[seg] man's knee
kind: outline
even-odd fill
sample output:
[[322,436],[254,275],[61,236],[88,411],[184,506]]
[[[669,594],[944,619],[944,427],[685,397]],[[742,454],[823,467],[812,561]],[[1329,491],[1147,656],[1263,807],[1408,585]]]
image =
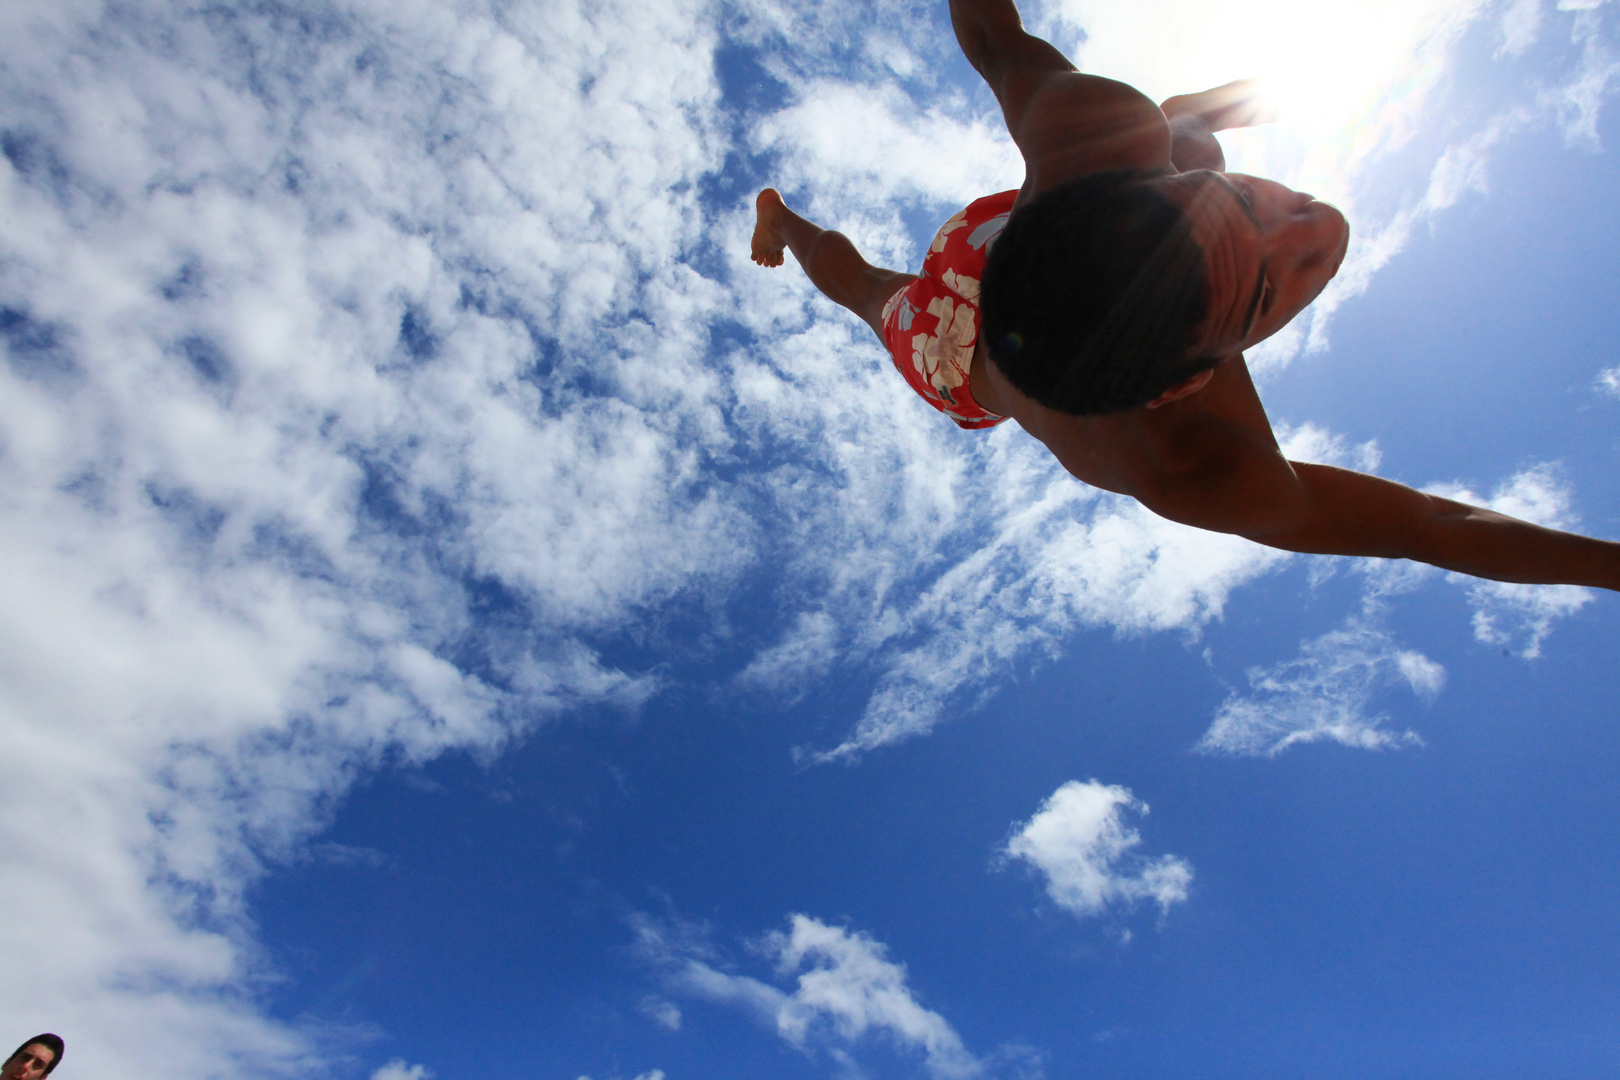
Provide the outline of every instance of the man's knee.
[[882,313],[884,308],[895,293],[903,289],[916,279],[915,275],[877,268],[866,274],[861,302],[853,307],[877,333],[879,337],[883,338]]

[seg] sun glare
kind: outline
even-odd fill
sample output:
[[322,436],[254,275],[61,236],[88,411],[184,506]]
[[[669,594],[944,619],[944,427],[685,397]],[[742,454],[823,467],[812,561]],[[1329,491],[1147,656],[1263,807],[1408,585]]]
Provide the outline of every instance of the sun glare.
[[1324,198],[1344,197],[1346,180],[1370,156],[1399,146],[1407,138],[1419,104],[1444,73],[1444,58],[1451,39],[1478,11],[1480,0],[1368,0],[1331,4],[1307,0],[1145,0],[1126,6],[1106,0],[1061,0],[1065,19],[1087,31],[1081,50],[1081,68],[1127,80],[1160,99],[1241,78],[1260,78],[1281,119],[1275,126],[1223,134],[1230,167],[1301,185]]
[[[1446,40],[1458,21],[1448,17],[1461,6],[1380,0],[1344,5],[1308,4],[1250,0],[1246,32],[1233,35],[1227,46],[1234,68],[1258,77],[1281,122],[1273,138],[1230,138],[1236,159],[1248,159],[1258,151],[1263,160],[1254,167],[1312,188],[1324,197],[1346,194],[1336,190],[1369,155],[1398,147],[1407,137],[1416,106],[1442,75]],[[1234,160],[1234,169],[1249,164]]]

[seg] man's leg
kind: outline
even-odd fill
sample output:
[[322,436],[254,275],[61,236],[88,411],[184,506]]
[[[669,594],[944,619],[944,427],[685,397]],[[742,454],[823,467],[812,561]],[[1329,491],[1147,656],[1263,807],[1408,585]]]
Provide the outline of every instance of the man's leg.
[[917,276],[873,266],[866,262],[851,242],[842,234],[820,228],[787,208],[776,189],[766,188],[756,198],[756,225],[752,240],[752,259],[761,266],[774,267],[784,264],[784,249],[791,250],[814,285],[826,296],[860,316],[883,339],[882,310],[889,298]]

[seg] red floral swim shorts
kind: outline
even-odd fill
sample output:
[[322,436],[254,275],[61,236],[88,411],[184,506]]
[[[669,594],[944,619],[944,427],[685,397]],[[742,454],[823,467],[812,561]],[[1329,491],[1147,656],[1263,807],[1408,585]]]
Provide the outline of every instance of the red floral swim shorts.
[[1005,225],[1018,192],[1013,190],[979,199],[948,220],[936,233],[918,278],[892,296],[883,309],[884,338],[898,370],[917,393],[965,429],[989,428],[1008,419],[981,408],[971,395],[969,376],[980,323],[978,303],[980,284],[989,246]]

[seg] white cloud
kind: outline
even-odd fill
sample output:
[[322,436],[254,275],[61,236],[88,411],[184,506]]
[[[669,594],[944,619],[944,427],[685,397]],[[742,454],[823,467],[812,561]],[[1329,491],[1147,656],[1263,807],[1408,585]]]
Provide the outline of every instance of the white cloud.
[[1596,378],[1595,385],[1600,392],[1620,398],[1620,366],[1602,370]]
[[968,1052],[957,1033],[943,1017],[919,1004],[908,985],[905,966],[889,960],[885,946],[865,935],[797,913],[789,918],[788,931],[767,934],[756,949],[773,963],[778,981],[792,980],[792,990],[784,990],[754,977],[722,971],[720,956],[689,926],[665,926],[643,917],[634,922],[643,959],[661,971],[671,992],[737,1008],[774,1029],[788,1044],[805,1053],[824,1052],[838,1061],[851,1065],[864,1039],[882,1035],[898,1050],[921,1058],[928,1075],[945,1080],[985,1076],[985,1064]]
[[801,185],[830,202],[852,197],[878,206],[900,199],[961,206],[983,195],[1016,187],[1022,182],[1023,163],[999,115],[967,116],[962,102],[948,102],[945,108],[923,106],[896,86],[817,80],[796,87],[801,101],[759,120],[752,135],[757,148],[781,153],[789,185]]
[[680,1031],[683,1016],[678,1006],[668,1000],[655,996],[650,996],[642,1001],[639,1011],[668,1031]]
[[1293,461],[1330,465],[1366,472],[1375,472],[1381,461],[1381,453],[1375,440],[1353,445],[1345,438],[1319,426],[1308,422],[1296,426],[1281,422],[1274,425],[1274,432],[1283,455]]
[[1502,40],[1497,53],[1498,57],[1520,55],[1534,43],[1539,33],[1543,19],[1544,0],[1511,0],[1503,13],[1500,25]]
[[1117,907],[1127,909],[1146,899],[1158,905],[1162,915],[1172,904],[1185,901],[1193,875],[1189,862],[1171,854],[1148,859],[1135,851],[1141,844],[1140,832],[1125,823],[1127,813],[1147,815],[1149,808],[1124,787],[1092,781],[1067,781],[1046,799],[1028,822],[1016,823],[1000,854],[1005,858],[1025,860],[1046,878],[1046,890],[1053,902],[1080,918],[1099,916]]
[[370,1080],[432,1080],[435,1072],[422,1065],[408,1065],[403,1060],[395,1059],[375,1071]]
[[1382,749],[1421,744],[1422,740],[1412,731],[1394,732],[1384,726],[1386,717],[1370,710],[1374,700],[1389,687],[1404,684],[1422,700],[1432,700],[1444,684],[1444,667],[1417,652],[1399,648],[1389,632],[1371,625],[1365,616],[1351,618],[1345,627],[1302,643],[1298,658],[1248,672],[1251,693],[1230,695],[1196,748],[1203,752],[1273,756],[1294,745],[1327,740],[1362,749]]
[[[1342,627],[1302,644],[1296,659],[1249,670],[1250,693],[1231,694],[1196,747],[1199,751],[1273,756],[1296,744],[1326,740],[1357,748],[1384,749],[1423,744],[1415,731],[1393,732],[1373,704],[1390,689],[1404,685],[1423,702],[1431,702],[1445,686],[1444,667],[1418,652],[1401,648],[1384,624],[1393,598],[1441,575],[1435,568],[1401,561],[1357,560],[1356,567],[1365,577],[1359,610],[1348,615]],[[1591,589],[1569,586],[1540,586],[1490,581],[1459,574],[1444,574],[1445,581],[1466,591],[1476,640],[1534,659],[1557,621],[1575,613],[1592,599]],[[1544,464],[1522,470],[1500,483],[1487,498],[1458,483],[1428,485],[1424,490],[1549,527],[1567,529],[1576,525],[1572,495],[1555,466]],[[1376,448],[1362,447],[1371,458],[1362,467],[1376,466]],[[1321,444],[1321,436],[1307,432],[1304,445]],[[1342,442],[1327,458],[1344,457]]]
[[[1477,641],[1511,650],[1528,660],[1540,655],[1542,645],[1557,620],[1570,616],[1594,599],[1591,590],[1583,587],[1531,585],[1490,581],[1451,575],[1453,583],[1465,588],[1474,611],[1473,628]],[[1430,486],[1427,490],[1450,498],[1485,506],[1498,512],[1552,528],[1568,530],[1579,524],[1573,509],[1573,496],[1554,465],[1543,464],[1524,469],[1499,485],[1487,499],[1460,484]]]
[[[550,5],[540,12],[357,3],[307,10],[304,32],[261,8],[7,4],[0,44],[0,90],[8,103],[1,163],[0,370],[0,750],[12,766],[0,786],[0,868],[30,885],[9,905],[0,943],[14,964],[51,969],[47,983],[0,990],[7,1015],[73,1031],[80,1068],[135,1078],[314,1073],[320,1060],[303,1035],[261,1012],[262,971],[243,897],[268,864],[295,856],[359,771],[460,746],[492,753],[520,726],[589,702],[635,706],[657,683],[604,665],[586,637],[746,561],[748,529],[714,497],[680,431],[715,429],[694,319],[714,290],[673,258],[702,235],[696,196],[671,190],[714,163],[712,29],[701,5]],[[488,602],[513,610],[498,627],[476,612]],[[611,389],[595,396],[577,389],[586,369]]]

